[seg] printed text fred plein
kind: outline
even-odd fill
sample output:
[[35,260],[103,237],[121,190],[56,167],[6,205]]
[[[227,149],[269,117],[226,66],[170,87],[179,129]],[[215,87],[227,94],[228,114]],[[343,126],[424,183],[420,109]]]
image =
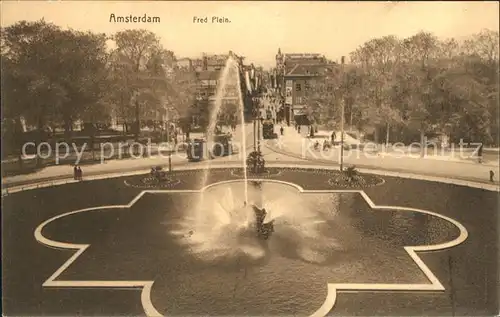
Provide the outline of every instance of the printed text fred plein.
[[218,24],[231,23],[230,19],[226,17],[221,16],[217,16],[207,17],[208,16],[202,17],[194,16],[193,19],[193,23],[198,24],[207,24],[209,23],[214,24]]

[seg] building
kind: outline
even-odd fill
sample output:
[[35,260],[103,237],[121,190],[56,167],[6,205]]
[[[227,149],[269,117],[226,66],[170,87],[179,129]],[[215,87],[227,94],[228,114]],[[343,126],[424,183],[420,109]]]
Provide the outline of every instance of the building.
[[230,120],[234,120],[238,107],[238,103],[240,92],[243,99],[246,115],[250,112],[251,105],[247,95],[252,91],[252,84],[246,80],[248,72],[250,74],[249,66],[243,65],[244,57],[237,55],[230,51],[229,54],[221,54],[213,55],[203,54],[201,58],[197,59],[183,58],[178,60],[177,66],[193,74],[196,79],[195,102],[191,116],[192,125],[201,127],[207,124],[208,115],[211,109],[215,104],[216,100],[217,90],[220,83],[220,78],[227,63],[228,58],[231,57],[237,60],[239,81],[241,86],[237,88],[237,80],[229,80],[226,84],[225,89],[222,93],[223,98],[222,105],[226,110],[222,115],[220,119],[225,121]]
[[282,111],[284,112],[284,117],[289,125],[296,121],[304,124],[308,123],[306,117],[306,109],[309,107],[307,98],[313,87],[319,83],[330,73],[334,72],[337,64],[329,61],[323,55],[306,53],[296,54],[282,54],[280,48],[276,56],[275,85],[283,99]]
[[176,60],[176,65],[179,69],[188,70],[189,70],[193,68],[193,60],[189,58],[182,58]]

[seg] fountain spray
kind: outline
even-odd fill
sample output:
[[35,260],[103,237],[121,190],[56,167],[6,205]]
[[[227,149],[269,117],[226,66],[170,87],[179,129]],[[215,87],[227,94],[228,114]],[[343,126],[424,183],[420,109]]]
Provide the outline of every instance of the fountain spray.
[[[247,168],[246,165],[246,133],[244,115],[244,109],[239,70],[239,65],[231,54],[227,60],[226,64],[219,78],[215,100],[215,104],[210,114],[208,127],[207,130],[207,140],[206,145],[209,152],[212,145],[213,147],[214,135],[213,131],[214,131],[218,120],[218,116],[221,110],[223,100],[225,96],[226,88],[231,80],[233,80],[233,84],[236,88],[238,92],[238,104],[240,115],[242,144],[241,146],[242,156],[241,160],[244,173],[245,186],[244,195],[245,195],[244,199],[245,203],[248,202]],[[207,186],[208,178],[210,171],[211,161],[209,160],[202,176],[201,181],[201,186],[203,187]],[[201,195],[200,204],[203,204],[203,195]]]

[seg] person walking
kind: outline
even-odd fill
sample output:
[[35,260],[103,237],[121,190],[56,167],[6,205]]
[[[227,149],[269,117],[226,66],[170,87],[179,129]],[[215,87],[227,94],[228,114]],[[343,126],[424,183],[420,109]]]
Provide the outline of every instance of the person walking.
[[493,170],[490,170],[489,174],[490,176],[490,182],[494,182],[494,174]]
[[80,167],[79,165],[77,168],[77,179],[81,181],[83,178],[83,173],[81,168]]
[[284,134],[284,130],[283,126],[281,126],[280,131],[281,136],[285,135]]
[[78,175],[77,165],[74,165],[73,172],[74,181],[75,180],[77,180],[77,173]]
[[482,163],[483,159],[483,144],[481,144],[478,150],[478,163]]

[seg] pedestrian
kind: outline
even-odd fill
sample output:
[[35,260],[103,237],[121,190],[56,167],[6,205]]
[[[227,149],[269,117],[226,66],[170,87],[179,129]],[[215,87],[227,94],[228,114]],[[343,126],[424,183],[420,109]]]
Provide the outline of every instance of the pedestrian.
[[483,151],[483,147],[482,143],[479,147],[478,152],[478,162],[481,163],[482,163]]
[[281,136],[285,135],[284,134],[284,130],[283,126],[281,126],[280,131]]
[[74,181],[75,180],[77,180],[77,173],[78,173],[77,169],[77,165],[74,165],[73,172]]
[[489,174],[490,176],[490,182],[494,182],[494,174],[493,170],[490,170]]
[[83,177],[82,170],[79,165],[77,168],[77,179],[81,181]]
[[335,141],[336,136],[335,131],[333,131],[331,137],[331,143],[333,144]]

